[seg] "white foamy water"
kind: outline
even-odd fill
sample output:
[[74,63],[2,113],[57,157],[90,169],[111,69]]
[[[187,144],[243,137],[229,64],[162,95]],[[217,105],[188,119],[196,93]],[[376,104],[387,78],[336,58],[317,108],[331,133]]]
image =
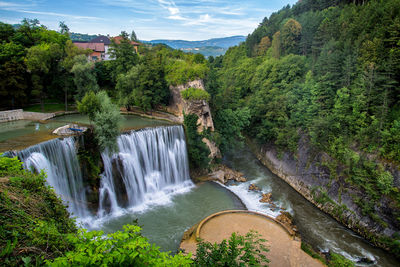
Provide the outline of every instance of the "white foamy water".
[[[93,224],[97,224],[104,217],[108,218],[107,214],[111,214],[114,216],[119,216],[129,212],[142,212],[155,205],[168,205],[174,195],[188,192],[194,185],[190,179],[185,137],[182,125],[163,127],[151,128],[122,135],[118,138],[118,144],[119,152],[111,155],[106,152],[102,154],[105,172],[101,175],[101,181],[99,201],[99,209]],[[125,199],[121,200],[121,194],[125,194]]]

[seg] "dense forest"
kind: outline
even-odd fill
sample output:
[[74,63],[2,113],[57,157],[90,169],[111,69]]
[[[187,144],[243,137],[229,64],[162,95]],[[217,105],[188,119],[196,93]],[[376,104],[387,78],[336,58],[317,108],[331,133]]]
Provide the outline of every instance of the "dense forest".
[[[313,147],[327,153],[333,160],[325,164],[332,170],[331,175],[344,177],[348,185],[367,192],[367,199],[356,201],[364,213],[385,226],[384,222],[375,214],[376,204],[383,196],[388,197],[397,211],[397,225],[400,225],[400,194],[391,174],[382,163],[400,164],[400,4],[400,0],[342,1],[320,1],[302,0],[292,7],[288,6],[264,19],[243,44],[229,49],[224,57],[210,58],[210,72],[207,78],[207,89],[211,96],[211,102],[217,133],[214,138],[224,152],[233,144],[232,137],[244,140],[240,132],[246,132],[249,137],[257,140],[259,144],[273,144],[281,150],[296,152],[300,138],[308,138]],[[393,247],[399,254],[400,248],[398,241],[393,241]]]

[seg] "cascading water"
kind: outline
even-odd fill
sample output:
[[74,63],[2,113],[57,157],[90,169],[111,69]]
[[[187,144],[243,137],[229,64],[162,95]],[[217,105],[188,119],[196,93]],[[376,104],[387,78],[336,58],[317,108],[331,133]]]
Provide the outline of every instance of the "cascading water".
[[102,154],[105,172],[102,175],[99,200],[100,198],[98,216],[101,217],[108,213],[114,214],[124,208],[140,209],[141,205],[151,203],[163,203],[169,200],[169,194],[190,188],[193,184],[190,179],[184,131],[182,126],[169,126],[165,127],[150,128],[121,135],[118,139],[118,144],[119,152],[112,155],[106,152]]
[[83,180],[78,160],[73,137],[62,139],[56,139],[33,146],[19,152],[18,155],[21,160],[27,169],[33,169],[39,172],[43,169],[47,175],[47,182],[56,192],[64,202],[68,204],[68,209],[71,214],[79,218],[83,218],[90,215],[87,206],[85,191],[83,184]]

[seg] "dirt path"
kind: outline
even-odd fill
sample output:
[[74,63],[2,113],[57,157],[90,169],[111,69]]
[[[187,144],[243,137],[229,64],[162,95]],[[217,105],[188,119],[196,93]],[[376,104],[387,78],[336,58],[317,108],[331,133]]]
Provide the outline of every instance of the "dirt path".
[[[270,261],[269,266],[273,267],[276,266],[282,267],[291,266],[302,266],[306,267],[321,266],[325,266],[320,262],[313,258],[300,249],[301,242],[293,238],[286,230],[286,229],[276,222],[265,217],[251,213],[223,213],[204,222],[204,223],[198,231],[199,237],[212,243],[219,242],[230,237],[232,232],[237,232],[242,235],[244,235],[251,230],[256,230],[264,239],[268,239],[266,243],[270,251],[267,253],[267,257]],[[181,247],[188,252],[195,252],[196,247],[195,238],[191,238],[182,242]]]

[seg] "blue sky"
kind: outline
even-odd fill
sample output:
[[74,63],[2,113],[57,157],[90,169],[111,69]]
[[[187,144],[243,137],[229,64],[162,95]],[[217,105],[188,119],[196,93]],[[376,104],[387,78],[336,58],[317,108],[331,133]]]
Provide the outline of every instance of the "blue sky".
[[247,1],[239,0],[195,0],[191,1],[173,0],[61,0],[53,1],[43,0],[0,0],[0,21],[13,24],[18,23],[24,18],[37,18],[43,24],[52,29],[58,29],[58,22],[64,20],[72,32],[95,34],[109,34],[113,37],[124,30],[130,33],[133,28],[140,40],[165,39],[202,40],[218,37],[225,37],[235,35],[246,35],[252,32],[262,20],[265,17],[289,4],[294,4],[298,0],[253,0]]

